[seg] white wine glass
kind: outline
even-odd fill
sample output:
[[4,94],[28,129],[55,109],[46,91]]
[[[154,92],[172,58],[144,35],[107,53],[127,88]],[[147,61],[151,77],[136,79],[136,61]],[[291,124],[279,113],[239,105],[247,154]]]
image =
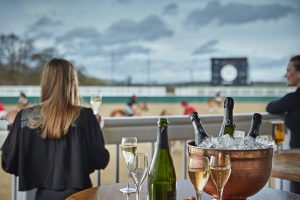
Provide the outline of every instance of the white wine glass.
[[210,159],[210,175],[215,185],[218,192],[218,200],[221,200],[224,187],[228,180],[230,176],[231,172],[231,167],[230,156],[223,153],[219,153],[215,156],[211,156]]
[[[96,93],[95,93],[90,96],[90,103],[92,107],[93,112],[95,115],[98,114],[99,109],[102,103],[102,93],[100,92]],[[104,122],[103,117],[100,122],[100,127],[103,128],[104,126]]]
[[92,107],[93,111],[95,115],[97,114],[100,107],[102,103],[102,93],[100,92],[96,93],[95,93],[91,95],[90,99],[90,103]]
[[203,156],[201,157],[191,157],[189,158],[188,167],[188,173],[190,180],[193,185],[196,192],[197,200],[201,200],[201,193],[207,182],[209,177],[209,161],[208,157]]
[[137,153],[134,158],[132,165],[130,169],[131,176],[133,177],[134,182],[136,186],[137,191],[136,196],[136,200],[139,200],[140,190],[141,192],[141,186],[146,177],[149,170],[148,159],[147,154],[143,153]]
[[135,137],[122,137],[121,145],[121,149],[123,157],[124,157],[128,172],[128,174],[127,187],[121,189],[119,190],[123,193],[132,193],[136,192],[136,189],[129,186],[130,172],[131,167],[136,154],[137,148],[137,138]]

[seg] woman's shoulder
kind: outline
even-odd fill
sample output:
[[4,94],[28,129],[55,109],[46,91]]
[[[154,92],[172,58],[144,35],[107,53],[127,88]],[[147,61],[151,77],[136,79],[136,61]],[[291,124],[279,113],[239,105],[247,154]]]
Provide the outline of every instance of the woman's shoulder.
[[86,114],[93,112],[91,108],[89,107],[83,106],[79,106],[80,110],[80,113],[88,113]]
[[83,119],[84,118],[89,118],[92,114],[93,116],[93,112],[91,108],[83,106],[79,106],[80,111],[79,118]]

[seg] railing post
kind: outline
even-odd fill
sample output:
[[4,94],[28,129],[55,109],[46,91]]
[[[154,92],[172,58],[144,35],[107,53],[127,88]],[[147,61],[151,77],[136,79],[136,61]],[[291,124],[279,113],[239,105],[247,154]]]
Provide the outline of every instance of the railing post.
[[186,148],[186,140],[183,140],[184,143],[183,144],[182,154],[183,160],[183,178],[186,179],[187,178],[186,175],[187,168],[186,170],[187,163]]
[[115,148],[116,154],[116,161],[115,159],[116,163],[116,170],[115,175],[116,173],[115,182],[118,183],[119,183],[119,144],[116,144],[116,150]]
[[96,170],[96,183],[97,187],[101,185],[101,177],[100,170]]
[[17,177],[14,175],[12,175],[12,200],[16,200],[17,198]]

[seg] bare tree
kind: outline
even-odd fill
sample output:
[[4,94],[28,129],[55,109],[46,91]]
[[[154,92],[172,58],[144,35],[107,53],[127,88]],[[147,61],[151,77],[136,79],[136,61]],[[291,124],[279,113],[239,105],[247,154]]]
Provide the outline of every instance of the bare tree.
[[18,37],[17,35],[13,34],[10,34],[6,35],[1,35],[0,40],[0,59],[1,63],[6,64],[12,69],[15,70],[19,71],[23,71],[23,69],[27,67],[32,55],[33,51],[33,41],[31,40],[24,40]]
[[54,48],[47,48],[37,53],[32,54],[31,59],[31,60],[35,62],[35,68],[39,70],[40,69],[49,61],[53,58],[55,57],[59,57],[59,55],[56,49]]

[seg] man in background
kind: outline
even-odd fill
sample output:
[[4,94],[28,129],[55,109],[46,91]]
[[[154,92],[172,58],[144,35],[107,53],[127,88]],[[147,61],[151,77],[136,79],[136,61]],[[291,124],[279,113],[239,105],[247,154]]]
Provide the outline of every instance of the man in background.
[[182,114],[187,115],[188,115],[193,112],[196,112],[196,109],[192,106],[190,105],[188,101],[183,101],[181,104],[184,109],[184,113]]

